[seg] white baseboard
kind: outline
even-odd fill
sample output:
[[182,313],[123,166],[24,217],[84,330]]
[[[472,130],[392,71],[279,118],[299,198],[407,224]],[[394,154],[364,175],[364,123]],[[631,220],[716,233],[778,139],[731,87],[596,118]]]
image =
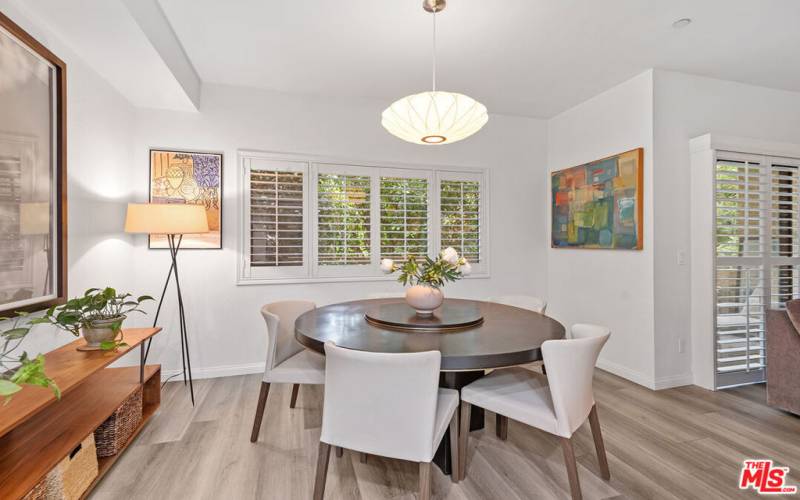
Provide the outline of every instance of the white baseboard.
[[658,378],[655,382],[655,390],[667,389],[670,388],[691,385],[694,383],[693,375],[690,373]]
[[[263,373],[265,368],[265,362],[257,363],[230,365],[226,365],[195,369],[192,370],[193,379],[202,379],[228,377],[258,373]],[[170,377],[176,375],[181,374],[183,370],[178,369],[174,370],[162,370],[162,381]]]
[[621,377],[650,389],[656,389],[655,384],[653,379],[646,375],[619,364],[603,359],[598,359],[596,366],[601,369]]

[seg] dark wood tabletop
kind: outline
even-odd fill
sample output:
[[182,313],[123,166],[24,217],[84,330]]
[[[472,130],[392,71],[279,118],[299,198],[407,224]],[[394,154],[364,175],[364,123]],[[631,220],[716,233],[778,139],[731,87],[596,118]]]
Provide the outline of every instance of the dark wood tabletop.
[[357,350],[377,352],[400,353],[439,350],[442,355],[441,370],[446,371],[464,371],[513,366],[541,360],[541,345],[545,340],[565,338],[565,328],[556,320],[529,310],[495,303],[457,299],[445,299],[451,303],[473,303],[480,309],[483,319],[481,324],[459,331],[433,332],[417,332],[399,331],[380,327],[367,322],[365,316],[367,311],[381,304],[403,301],[402,298],[361,300],[324,306],[300,315],[295,324],[295,337],[302,345],[324,354],[324,343],[330,341],[342,347]]

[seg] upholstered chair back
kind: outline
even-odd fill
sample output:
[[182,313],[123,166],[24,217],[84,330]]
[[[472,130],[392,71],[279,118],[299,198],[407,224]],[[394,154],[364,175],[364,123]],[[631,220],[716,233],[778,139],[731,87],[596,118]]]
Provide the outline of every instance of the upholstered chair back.
[[568,438],[587,418],[594,404],[592,384],[594,368],[599,354],[611,334],[607,327],[584,324],[576,324],[571,329],[571,339],[545,341],[542,345],[542,352],[549,386],[557,421],[557,434]]
[[267,349],[266,372],[270,371],[284,361],[302,350],[303,346],[296,341],[294,335],[294,328],[296,319],[305,312],[315,309],[315,304],[309,301],[299,300],[289,300],[270,303],[263,306],[261,312],[267,326]]
[[493,302],[530,310],[541,314],[545,314],[547,302],[535,296],[521,295],[507,295],[491,298],[489,302]]
[[321,441],[336,446],[371,454],[419,462],[431,462],[434,451],[434,433],[441,354],[437,351],[398,354],[357,351],[338,347],[329,342],[325,345],[326,368]]

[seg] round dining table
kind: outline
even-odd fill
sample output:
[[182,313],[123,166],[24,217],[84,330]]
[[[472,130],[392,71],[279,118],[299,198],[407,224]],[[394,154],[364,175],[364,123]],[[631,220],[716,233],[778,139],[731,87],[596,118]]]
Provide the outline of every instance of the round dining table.
[[[405,306],[404,299],[399,297],[359,300],[329,305],[306,312],[296,319],[295,338],[305,347],[324,354],[324,343],[332,342],[341,347],[362,351],[388,353],[405,353],[435,350],[441,352],[441,367],[440,386],[459,390],[464,386],[483,376],[486,370],[526,364],[542,359],[541,346],[546,340],[565,338],[565,327],[557,321],[534,311],[497,303],[459,299],[447,299],[429,323],[436,323],[437,315],[453,319],[454,325],[438,330],[434,327],[417,329],[405,328],[402,321],[375,321],[375,317],[392,313]],[[446,433],[434,460],[445,473],[450,473],[449,437]],[[471,431],[483,427],[483,410],[473,405]],[[464,317],[459,325],[459,315]]]

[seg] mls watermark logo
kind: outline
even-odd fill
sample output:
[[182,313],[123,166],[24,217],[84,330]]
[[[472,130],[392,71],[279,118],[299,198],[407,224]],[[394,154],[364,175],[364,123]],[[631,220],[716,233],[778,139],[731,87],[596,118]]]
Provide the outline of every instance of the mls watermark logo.
[[786,478],[789,472],[789,468],[773,466],[773,460],[758,459],[756,460],[745,460],[742,467],[740,476],[739,487],[742,490],[751,488],[755,490],[760,494],[774,494],[778,495],[793,494],[797,493],[797,485],[786,485]]

